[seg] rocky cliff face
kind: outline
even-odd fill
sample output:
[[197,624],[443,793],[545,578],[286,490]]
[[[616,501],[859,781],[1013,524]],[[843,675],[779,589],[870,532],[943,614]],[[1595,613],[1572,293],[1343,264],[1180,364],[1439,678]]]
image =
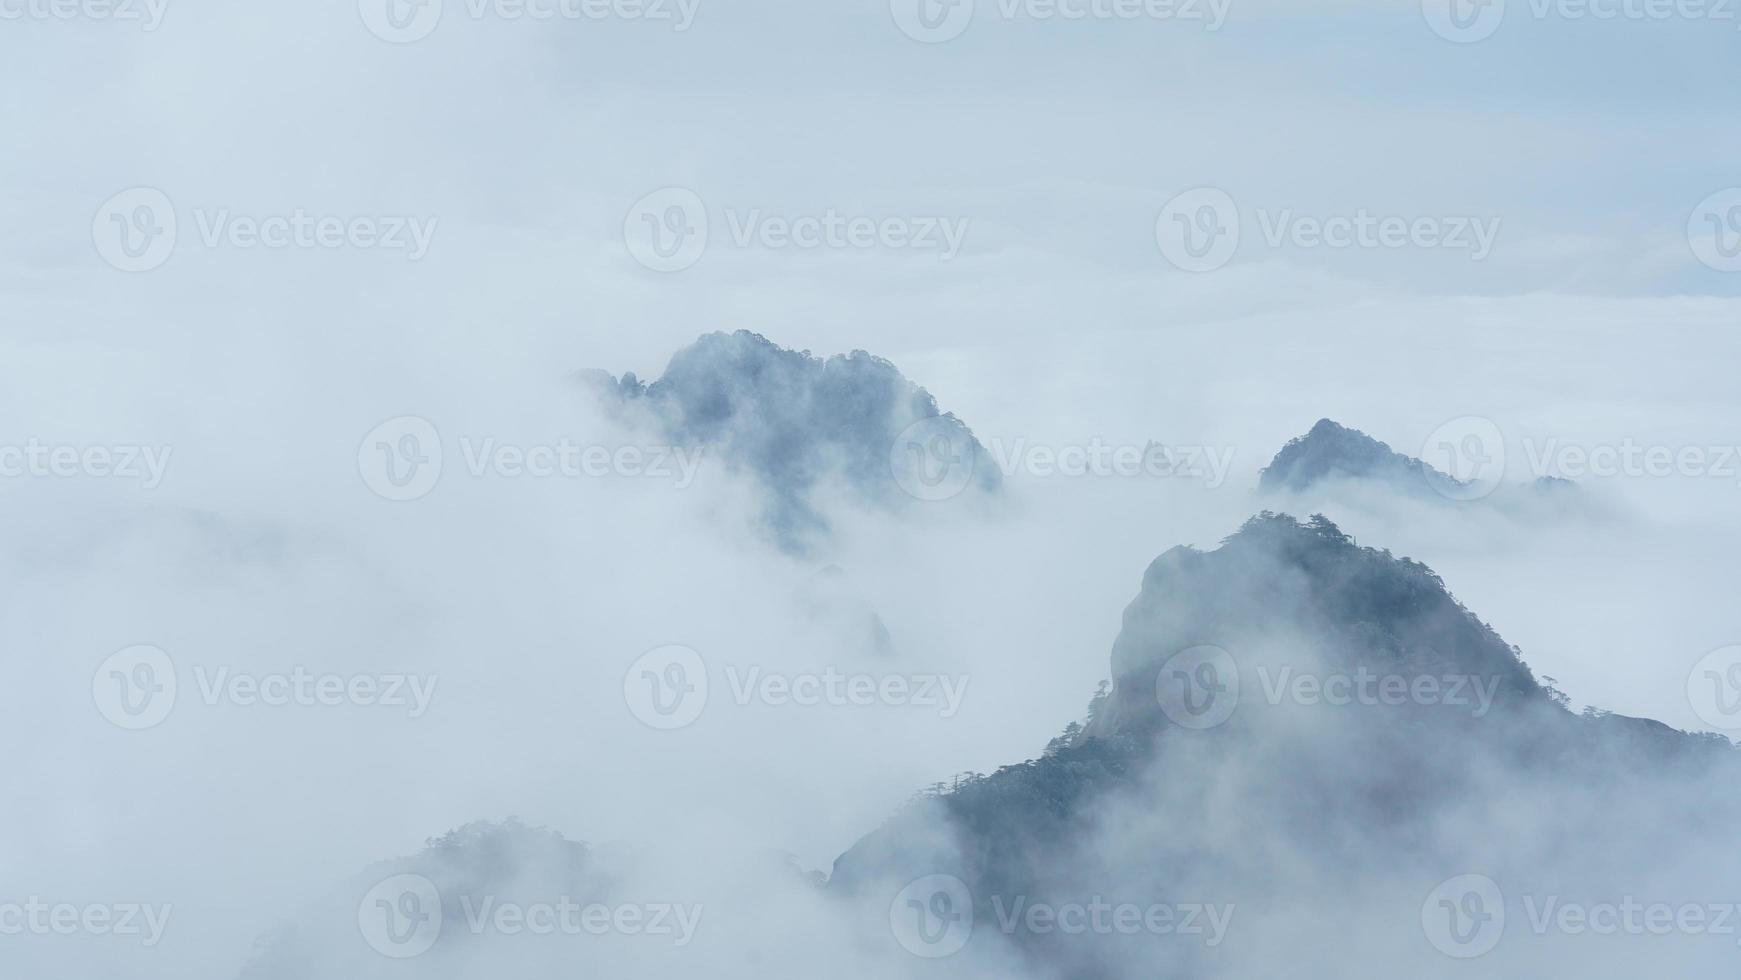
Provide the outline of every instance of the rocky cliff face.
[[[1577,714],[1423,564],[1359,544],[1329,521],[1263,512],[1212,550],[1175,547],[1149,566],[1112,650],[1112,688],[1039,758],[964,777],[913,802],[839,856],[825,884],[782,865],[770,876],[735,878],[725,904],[754,910],[771,880],[787,893],[752,946],[825,949],[864,973],[870,963],[889,976],[1143,977],[1464,977],[1467,964],[1423,932],[1424,899],[1473,874],[1504,889],[1519,920],[1528,902],[1613,900],[1635,888],[1683,901],[1725,897],[1734,825],[1741,819],[1741,770],[1729,741],[1601,712]],[[667,976],[688,975],[697,962],[663,946],[601,944],[588,934],[570,942],[530,943],[475,924],[483,903],[571,899],[576,906],[648,896],[628,885],[623,856],[513,825],[463,827],[416,856],[372,867],[270,937],[244,978],[470,976],[510,954],[523,976],[569,976],[575,968]],[[1587,969],[1603,947],[1526,933],[1483,960],[1484,975],[1613,975]],[[1731,943],[1672,946],[1675,975],[1710,976],[1735,953]],[[429,956],[408,964],[393,957],[427,939]],[[712,934],[735,940],[745,925],[733,920]],[[840,573],[819,576],[837,596]]]
[[1318,421],[1308,433],[1287,443],[1260,476],[1260,490],[1302,492],[1322,482],[1340,479],[1358,479],[1379,481],[1409,493],[1428,493],[1436,480],[1441,487],[1455,487],[1458,481],[1419,460],[1396,452],[1387,445],[1357,430],[1346,427],[1326,418]]
[[[1092,704],[1086,727],[1055,742],[1043,757],[960,780],[949,791],[917,801],[838,859],[830,888],[843,895],[878,897],[928,876],[945,876],[970,897],[975,936],[963,956],[1016,954],[1061,976],[1119,977],[1141,964],[1166,976],[1254,976],[1292,961],[1301,976],[1347,976],[1370,967],[1377,947],[1356,952],[1291,931],[1310,921],[1332,935],[1349,935],[1401,908],[1418,916],[1421,898],[1443,880],[1476,869],[1509,881],[1565,883],[1621,852],[1640,834],[1722,835],[1721,822],[1741,815],[1734,798],[1737,755],[1726,739],[1685,734],[1651,721],[1566,710],[1562,696],[1536,679],[1513,647],[1451,596],[1438,576],[1420,563],[1361,546],[1329,521],[1264,513],[1210,552],[1176,547],[1150,565],[1112,651],[1113,689]],[[1110,895],[1239,909],[1229,945],[1150,935],[1068,935],[999,918],[1018,900],[1054,907]],[[1396,936],[1420,936],[1418,921],[1384,924]],[[1650,875],[1647,854],[1613,875]],[[1450,962],[1428,947],[1421,973]],[[1280,958],[1274,945],[1282,936],[1301,945]]]
[[1088,727],[1087,735],[1101,737],[1152,730],[1168,721],[1156,692],[1179,679],[1162,675],[1163,664],[1183,651],[1199,645],[1226,652],[1226,660],[1275,681],[1284,671],[1389,676],[1458,676],[1482,680],[1504,705],[1543,703],[1548,697],[1514,649],[1450,595],[1437,575],[1420,563],[1361,546],[1322,516],[1303,523],[1267,512],[1254,518],[1213,552],[1178,546],[1156,559],[1145,573],[1140,593],[1125,611],[1123,628],[1112,650],[1113,689],[1110,699]]
[[629,373],[619,379],[598,371],[583,374],[611,409],[653,428],[673,444],[701,448],[731,469],[750,475],[765,490],[764,528],[786,551],[804,551],[825,537],[829,528],[825,495],[836,487],[859,503],[884,508],[906,506],[925,496],[925,485],[903,483],[908,454],[919,454],[918,467],[959,467],[965,474],[961,490],[969,494],[996,494],[1002,479],[985,449],[962,421],[940,411],[932,395],[906,379],[892,363],[862,351],[822,358],[780,347],[756,333],[708,334],[674,356],[660,379],[644,384]]

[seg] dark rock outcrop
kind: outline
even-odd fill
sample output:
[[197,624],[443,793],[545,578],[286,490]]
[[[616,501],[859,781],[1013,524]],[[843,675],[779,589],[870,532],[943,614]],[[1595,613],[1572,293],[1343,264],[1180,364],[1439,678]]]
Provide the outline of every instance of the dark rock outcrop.
[[1001,476],[984,448],[962,421],[940,411],[933,396],[905,378],[892,363],[862,351],[822,358],[781,347],[750,331],[708,334],[673,356],[661,378],[646,384],[630,373],[616,379],[600,371],[583,372],[582,379],[599,393],[610,410],[652,428],[675,445],[701,448],[733,470],[749,474],[765,490],[764,529],[783,549],[797,553],[808,551],[830,530],[824,496],[835,487],[869,507],[896,508],[916,500],[894,473],[892,458],[915,424],[935,420],[915,443],[923,451],[940,439],[968,470],[967,492],[989,494],[1000,489]]

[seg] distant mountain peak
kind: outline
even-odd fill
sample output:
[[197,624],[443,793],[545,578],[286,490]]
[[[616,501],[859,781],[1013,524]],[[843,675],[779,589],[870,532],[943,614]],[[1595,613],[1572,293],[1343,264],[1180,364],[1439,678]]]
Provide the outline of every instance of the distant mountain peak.
[[757,333],[742,329],[732,333],[708,333],[673,355],[660,379],[644,383],[630,373],[617,379],[600,370],[580,373],[613,410],[633,410],[672,444],[702,449],[731,469],[751,475],[767,493],[761,524],[782,549],[796,554],[810,551],[830,530],[820,497],[823,484],[841,485],[862,503],[893,508],[915,498],[898,483],[890,461],[897,442],[915,424],[936,420],[925,435],[946,441],[970,465],[966,490],[994,494],[1002,480],[988,453],[963,422],[940,409],[930,392],[908,380],[890,361],[861,350],[820,358],[805,350],[786,349]]
[[1261,491],[1304,491],[1323,481],[1337,479],[1365,479],[1386,482],[1410,492],[1424,492],[1431,486],[1430,481],[1443,481],[1440,486],[1455,486],[1457,481],[1420,460],[1394,451],[1391,447],[1359,430],[1342,425],[1328,418],[1322,418],[1304,435],[1289,441],[1260,474],[1259,487]]
[[1125,609],[1124,626],[1112,650],[1113,693],[1088,733],[1099,737],[1164,724],[1155,695],[1157,674],[1167,659],[1185,648],[1206,644],[1229,650],[1236,661],[1247,662],[1246,650],[1270,648],[1277,637],[1298,637],[1300,645],[1327,650],[1335,671],[1371,670],[1410,677],[1423,671],[1492,679],[1501,700],[1543,701],[1543,690],[1515,649],[1449,594],[1442,580],[1427,565],[1361,545],[1322,514],[1301,522],[1288,515],[1265,511],[1251,518],[1212,552],[1179,546],[1158,557],[1146,571],[1139,596]]
[[892,638],[880,615],[859,590],[847,571],[837,564],[831,563],[818,570],[802,583],[796,595],[801,613],[808,625],[826,630],[838,641],[845,641],[849,650],[862,655],[881,657],[888,656],[894,651]]

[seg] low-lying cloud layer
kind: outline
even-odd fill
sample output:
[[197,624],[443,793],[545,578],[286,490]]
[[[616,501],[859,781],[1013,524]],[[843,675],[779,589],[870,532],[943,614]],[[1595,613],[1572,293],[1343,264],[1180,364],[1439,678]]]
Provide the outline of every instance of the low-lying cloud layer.
[[[1660,796],[1629,800],[1566,776],[1524,786],[1496,760],[1470,755],[1468,793],[1413,826],[1416,862],[1354,861],[1372,828],[1337,818],[1370,753],[1353,728],[1267,754],[1177,752],[1135,773],[1085,831],[1036,855],[1046,893],[973,895],[990,918],[961,956],[929,960],[902,946],[886,892],[855,903],[819,879],[916,793],[1040,756],[1116,669],[1110,655],[1146,568],[1176,545],[1208,549],[1262,508],[1324,515],[1359,542],[1424,562],[1569,702],[1709,732],[1734,722],[1732,565],[1737,552],[1734,357],[1732,26],[1708,16],[1590,18],[1569,4],[1512,4],[1483,39],[1448,38],[1415,6],[1339,0],[1307,15],[1279,0],[1196,5],[1205,16],[1045,15],[1040,4],[978,3],[953,38],[916,37],[890,4],[562,4],[546,19],[503,3],[259,5],[171,2],[0,4],[9,155],[0,169],[0,733],[18,750],[1,810],[0,973],[16,977],[471,976],[496,973],[1048,975],[1032,943],[1117,964],[1343,976],[1399,962],[1423,977],[1462,969],[1422,929],[1423,902],[1456,869],[1490,879],[1509,915],[1493,961],[1519,972],[1712,972],[1732,850],[1700,818],[1730,811],[1721,786],[1664,775]],[[573,376],[588,367],[655,380],[699,336],[743,330],[880,376],[881,357],[971,428],[1003,490],[972,504],[948,438],[918,444],[932,481],[862,492],[901,426],[835,426],[857,407],[801,401],[747,417],[740,457],[602,412]],[[1504,487],[1479,500],[1405,496],[1355,480],[1260,495],[1260,469],[1323,417],[1445,469],[1440,430],[1459,419],[1491,424]],[[1301,667],[1256,663],[1252,690],[1281,717],[1385,707],[1383,680],[1301,692]],[[420,874],[454,903],[439,943],[403,960],[371,946],[362,913],[414,940],[426,906],[397,875]],[[787,457],[757,437],[820,426],[802,488],[766,480]],[[1576,503],[1506,492],[1552,475],[1578,482]],[[1223,862],[1215,873],[1177,861],[1163,888],[1142,875],[1196,849]],[[769,540],[770,512],[799,518],[804,541]],[[1498,907],[1479,887],[1439,896],[1476,913]],[[927,823],[912,847],[955,847],[946,825]]]

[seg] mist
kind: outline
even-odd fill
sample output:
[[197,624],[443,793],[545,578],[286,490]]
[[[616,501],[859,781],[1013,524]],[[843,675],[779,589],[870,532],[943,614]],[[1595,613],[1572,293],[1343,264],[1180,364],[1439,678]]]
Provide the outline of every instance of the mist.
[[[1463,45],[1435,35],[1416,4],[1232,2],[1213,21],[1002,18],[983,0],[964,34],[936,44],[904,34],[900,3],[631,5],[544,20],[451,0],[427,35],[408,39],[368,1],[273,9],[176,0],[163,4],[5,7],[0,175],[0,733],[20,749],[0,811],[0,967],[10,976],[234,977],[828,973],[984,976],[1468,973],[1422,936],[1421,901],[1452,875],[1481,872],[1504,889],[1512,936],[1478,966],[1551,975],[1622,975],[1656,963],[1715,976],[1735,950],[1716,936],[1527,935],[1530,900],[1721,904],[1735,870],[1720,821],[1733,802],[1721,769],[1543,782],[1491,746],[1470,750],[1471,795],[1421,802],[1408,847],[1343,813],[1300,832],[1275,771],[1356,751],[1365,728],[1332,713],[1283,711],[1249,742],[1142,757],[1069,838],[1023,855],[1053,890],[1024,900],[1233,909],[1216,944],[1176,934],[1060,939],[982,925],[960,957],[916,957],[891,926],[890,905],[913,875],[846,889],[835,861],[899,818],[926,873],[946,873],[975,839],[938,808],[964,776],[1036,760],[1117,673],[1111,654],[1152,561],[1180,544],[1210,551],[1260,510],[1326,517],[1360,544],[1424,562],[1568,704],[1725,736],[1739,730],[1688,694],[1711,655],[1741,641],[1729,587],[1738,543],[1737,277],[1689,239],[1689,217],[1732,182],[1731,29],[1700,19],[1602,22],[1511,13],[1493,38]],[[578,371],[652,381],[702,336],[744,330],[820,361],[860,350],[893,366],[869,439],[822,431],[795,490],[745,453],[772,416],[730,416],[710,441],[602,403]],[[1476,418],[1498,433],[1492,491],[1470,500],[1339,479],[1296,493],[1259,493],[1259,472],[1324,417],[1433,463],[1447,425]],[[978,493],[902,484],[898,448],[913,410],[909,382],[973,438]],[[446,935],[417,957],[384,956],[357,921],[382,882],[405,873],[440,884]],[[1316,247],[1302,225],[1360,213],[1495,228],[1487,249]],[[1167,255],[1164,215],[1182,193],[1224,189],[1244,231],[1228,264],[1193,274]],[[528,936],[511,915],[565,900],[666,915],[671,931],[612,925]],[[1695,450],[1691,463],[1590,472],[1591,449]],[[1321,637],[1277,637],[1279,663],[1316,670]],[[769,527],[795,495],[817,521],[796,537]],[[664,249],[671,206],[708,232]],[[673,710],[648,678],[707,684]],[[1548,475],[1578,484],[1569,504],[1527,490]]]

